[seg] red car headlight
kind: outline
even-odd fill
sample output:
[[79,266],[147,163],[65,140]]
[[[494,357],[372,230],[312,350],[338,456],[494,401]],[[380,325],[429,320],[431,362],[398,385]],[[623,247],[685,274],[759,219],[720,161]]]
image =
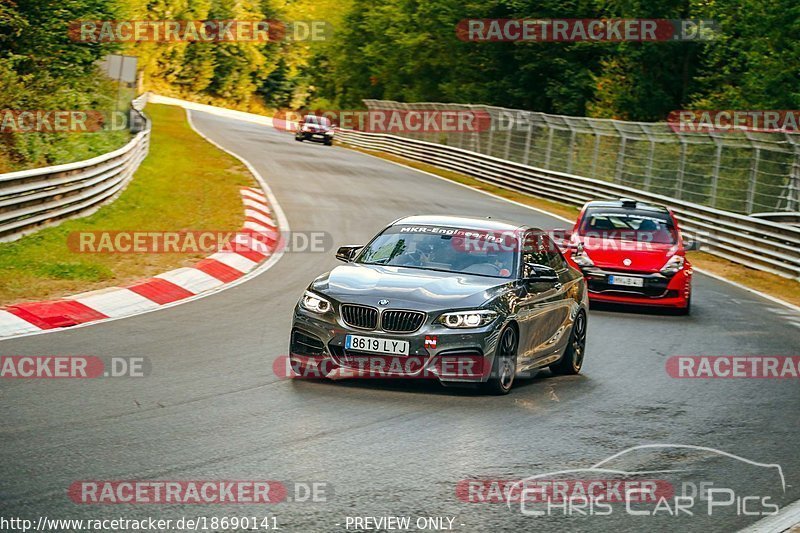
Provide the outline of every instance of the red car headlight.
[[576,264],[581,267],[589,267],[594,266],[594,263],[583,248],[580,247],[573,253],[572,258],[575,263]]
[[667,276],[671,276],[675,274],[684,268],[685,262],[685,258],[682,256],[674,256],[670,258],[660,270],[660,273]]

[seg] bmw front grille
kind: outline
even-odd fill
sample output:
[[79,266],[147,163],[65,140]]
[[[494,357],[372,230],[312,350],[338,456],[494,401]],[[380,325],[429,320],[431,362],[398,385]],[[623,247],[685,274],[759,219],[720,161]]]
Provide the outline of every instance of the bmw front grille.
[[378,310],[372,307],[349,304],[343,304],[341,310],[343,319],[346,324],[355,328],[372,330],[377,328],[378,318]]
[[425,314],[420,312],[397,310],[386,310],[382,313],[381,320],[381,327],[384,331],[391,332],[411,332],[415,331],[421,327],[425,319]]
[[[380,329],[387,332],[398,333],[406,333],[415,331],[421,327],[425,320],[426,314],[418,311],[396,310],[384,310],[380,315]],[[369,330],[379,329],[379,313],[377,309],[372,307],[352,304],[342,304],[341,309],[342,319],[348,325],[355,328]]]

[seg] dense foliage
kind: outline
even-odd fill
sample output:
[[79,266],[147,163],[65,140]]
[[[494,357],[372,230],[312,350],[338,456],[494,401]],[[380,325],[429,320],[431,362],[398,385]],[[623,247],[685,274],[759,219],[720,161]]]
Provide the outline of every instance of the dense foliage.
[[[260,13],[265,17],[284,21],[322,19],[335,25],[334,37],[326,41],[256,45],[146,44],[134,48],[143,61],[146,83],[153,88],[174,90],[210,100],[221,99],[238,106],[253,106],[253,95],[271,107],[302,106],[358,107],[364,98],[482,103],[564,114],[642,120],[663,120],[670,110],[690,107],[798,109],[800,102],[800,3],[793,0],[264,0],[135,0],[128,4],[137,18],[234,18]],[[457,22],[469,18],[630,18],[709,19],[717,21],[720,29],[714,40],[691,42],[520,43],[464,42],[456,37]]]
[[[114,108],[117,90],[110,82],[97,74],[96,61],[114,50],[114,46],[93,44],[77,46],[68,37],[67,29],[69,21],[80,18],[112,19],[118,16],[118,6],[116,0],[15,0],[0,4],[0,109],[29,110],[110,110]],[[129,137],[125,131],[80,135],[65,133],[0,133],[0,172],[22,168],[61,163],[90,157],[117,147]]]
[[[0,109],[103,109],[111,107],[116,90],[97,73],[95,61],[114,50],[138,56],[144,89],[257,111],[269,107],[360,107],[364,98],[482,103],[564,114],[642,120],[663,120],[671,110],[689,107],[799,109],[800,100],[800,4],[795,0],[5,0],[0,6]],[[702,42],[510,43],[459,41],[455,24],[466,18],[713,18],[722,28],[715,40]],[[233,19],[326,20],[336,28],[332,38],[321,42],[286,42],[89,44],[71,42],[66,31],[70,20],[170,20]],[[121,140],[108,135],[4,135],[0,135],[0,172],[17,164],[55,163],[81,156]]]
[[[265,85],[268,75],[276,68],[278,61],[278,44],[257,42],[168,42],[149,42],[126,45],[126,53],[138,56],[144,83],[147,89],[180,96],[191,96],[207,101],[223,101],[233,106],[247,107],[255,93]],[[278,13],[270,0],[127,0],[117,0],[128,8],[127,20],[258,20],[278,18]]]
[[[564,114],[643,120],[663,120],[669,111],[686,107],[796,109],[800,104],[800,4],[795,0],[381,0],[366,2],[356,1],[346,14],[335,42],[315,55],[311,63],[321,84],[316,95],[352,107],[365,97],[417,101],[441,101],[482,103]],[[480,43],[459,41],[453,29],[460,19],[471,18],[619,18],[714,19],[721,29],[715,40],[703,42],[597,43]]]

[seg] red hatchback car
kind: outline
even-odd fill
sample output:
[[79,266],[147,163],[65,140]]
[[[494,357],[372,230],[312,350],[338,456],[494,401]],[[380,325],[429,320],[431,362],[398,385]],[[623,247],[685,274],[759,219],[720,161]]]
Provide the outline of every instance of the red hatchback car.
[[614,201],[592,201],[585,204],[564,250],[567,260],[582,271],[587,283],[590,301],[674,308],[683,314],[689,314],[691,307],[691,288],[692,268],[685,255],[685,248],[677,222],[671,211],[666,207],[646,204],[628,199]]

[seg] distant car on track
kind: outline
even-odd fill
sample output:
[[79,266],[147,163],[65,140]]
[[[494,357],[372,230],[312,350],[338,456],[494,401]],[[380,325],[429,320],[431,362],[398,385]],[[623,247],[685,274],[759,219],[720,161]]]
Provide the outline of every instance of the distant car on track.
[[627,199],[614,201],[592,201],[585,204],[572,231],[569,242],[564,251],[568,261],[583,272],[587,282],[590,301],[665,307],[673,308],[684,314],[689,314],[691,309],[692,267],[686,256],[686,251],[676,217],[668,208]]
[[316,142],[321,142],[328,146],[332,145],[334,134],[334,129],[332,123],[327,117],[312,115],[306,115],[298,125],[295,135],[295,139],[301,142],[305,140]]
[[[508,394],[517,375],[549,366],[556,374],[577,374],[581,370],[585,352],[588,300],[582,273],[570,266],[550,238],[541,230],[510,222],[468,217],[436,216],[414,216],[396,220],[365,245],[339,247],[336,257],[346,263],[312,281],[295,308],[290,343],[290,363],[301,374],[310,368],[322,369],[321,374],[328,377],[347,369],[364,368],[359,357],[388,357],[402,361],[415,356],[421,363],[411,370],[393,371],[391,366],[370,366],[370,377],[429,377],[445,384],[477,384],[490,394]],[[477,371],[465,375],[448,369],[443,362],[461,358],[477,361]]]

